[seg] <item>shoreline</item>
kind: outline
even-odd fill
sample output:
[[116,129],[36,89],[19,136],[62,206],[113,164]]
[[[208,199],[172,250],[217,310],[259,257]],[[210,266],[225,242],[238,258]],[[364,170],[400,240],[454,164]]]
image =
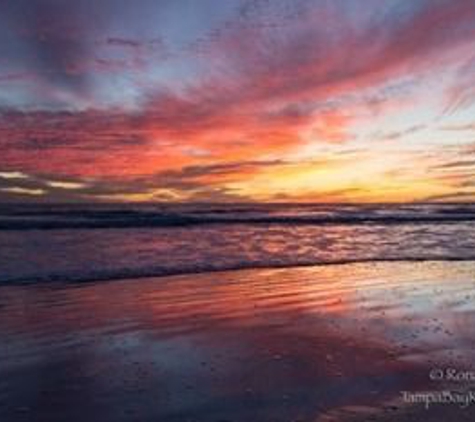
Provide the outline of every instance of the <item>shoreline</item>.
[[122,270],[116,272],[112,271],[104,275],[95,273],[84,276],[76,276],[69,274],[53,274],[35,278],[21,277],[6,279],[0,282],[0,287],[12,285],[29,285],[55,283],[68,283],[72,284],[79,283],[95,283],[134,280],[151,279],[157,279],[193,275],[200,275],[226,273],[232,273],[238,271],[250,271],[292,269],[333,266],[342,266],[364,264],[418,263],[471,262],[475,262],[475,256],[471,257],[407,257],[385,258],[373,258],[349,260],[350,259],[319,262],[313,262],[294,263],[290,266],[288,263],[276,264],[272,264],[264,263],[261,265],[254,263],[239,265],[233,265],[215,268],[211,267],[204,267],[186,268],[182,270],[176,269],[171,269],[168,271],[164,269],[159,269],[155,271],[146,272],[138,270],[129,272]]

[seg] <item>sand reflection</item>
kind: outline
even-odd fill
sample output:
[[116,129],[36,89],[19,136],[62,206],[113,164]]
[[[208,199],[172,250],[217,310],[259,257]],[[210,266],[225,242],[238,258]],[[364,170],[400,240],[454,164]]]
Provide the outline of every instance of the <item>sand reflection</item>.
[[343,420],[343,416],[398,411],[404,405],[396,400],[401,391],[422,388],[429,384],[428,371],[433,365],[448,362],[464,367],[474,356],[472,347],[474,336],[473,263],[401,263],[359,264],[276,270],[253,270],[80,285],[4,286],[0,288],[0,369],[3,375],[0,384],[0,417],[2,421],[56,420],[81,421],[89,417],[103,421],[139,420],[178,421],[288,421]]

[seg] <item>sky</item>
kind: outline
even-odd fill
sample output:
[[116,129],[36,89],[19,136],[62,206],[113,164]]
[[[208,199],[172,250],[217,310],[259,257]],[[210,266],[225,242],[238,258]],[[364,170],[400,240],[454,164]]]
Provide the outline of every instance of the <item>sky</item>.
[[202,202],[278,201],[313,202],[352,202],[475,201],[475,0],[0,0],[0,202],[76,202],[115,201]]

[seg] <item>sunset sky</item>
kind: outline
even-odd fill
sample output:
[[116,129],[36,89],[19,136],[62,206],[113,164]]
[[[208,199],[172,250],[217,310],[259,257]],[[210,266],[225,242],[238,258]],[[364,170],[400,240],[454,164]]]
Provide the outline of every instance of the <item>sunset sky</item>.
[[340,202],[475,201],[475,0],[235,0],[0,0],[0,201],[217,201],[295,201]]

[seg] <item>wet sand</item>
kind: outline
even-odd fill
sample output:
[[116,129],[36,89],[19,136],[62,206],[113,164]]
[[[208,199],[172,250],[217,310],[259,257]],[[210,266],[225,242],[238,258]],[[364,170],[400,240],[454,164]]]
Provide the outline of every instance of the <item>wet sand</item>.
[[426,409],[424,404],[404,401],[402,392],[454,390],[467,392],[475,388],[474,381],[431,380],[431,370],[453,368],[459,371],[475,371],[475,262],[399,262],[338,265],[272,270],[255,270],[94,283],[46,283],[35,285],[0,286],[0,422],[154,421],[263,422],[395,421],[474,421],[475,405],[435,404]]

